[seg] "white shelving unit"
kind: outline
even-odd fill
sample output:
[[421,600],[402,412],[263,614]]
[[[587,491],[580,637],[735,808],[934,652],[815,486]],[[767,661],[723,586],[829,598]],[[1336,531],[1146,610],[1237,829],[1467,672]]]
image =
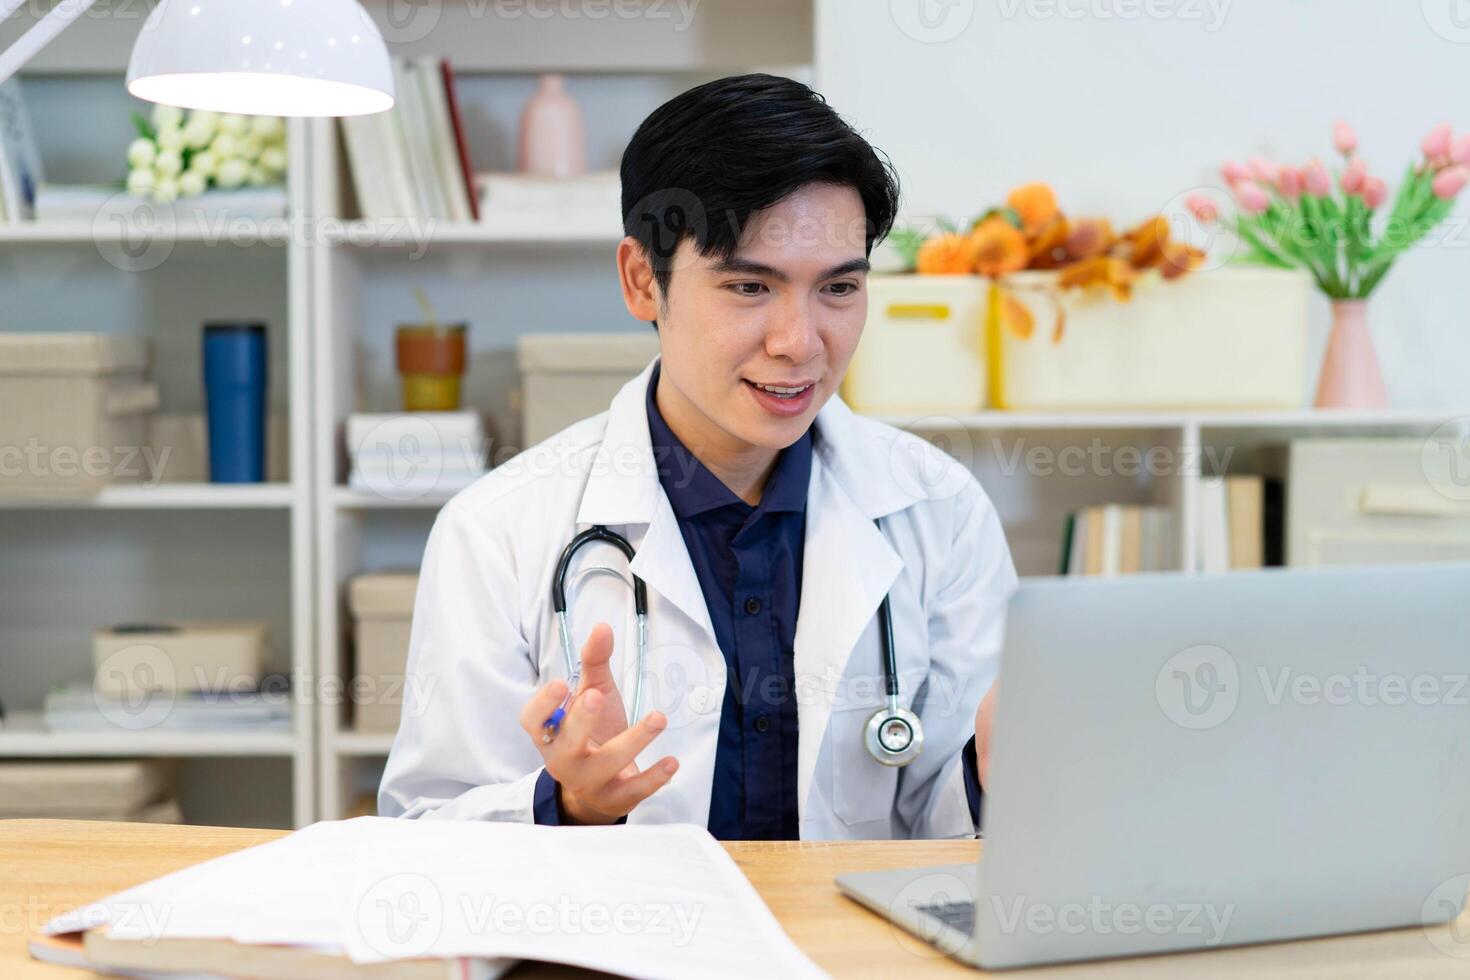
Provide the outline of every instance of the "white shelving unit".
[[[166,412],[203,411],[199,329],[205,320],[235,318],[267,322],[272,409],[289,419],[288,480],[250,486],[174,483],[115,485],[91,499],[0,500],[0,693],[8,710],[0,732],[0,758],[172,757],[180,759],[178,791],[186,818],[194,822],[291,827],[317,817],[313,687],[314,644],[309,293],[309,243],[293,239],[286,221],[134,221],[126,226],[109,217],[98,221],[0,226],[0,279],[5,331],[122,331],[148,337],[154,352],[153,374]],[[48,688],[91,678],[91,631],[118,622],[152,622],[178,618],[251,618],[270,623],[274,658],[268,668],[293,678],[294,716],[290,732],[184,733],[157,730],[47,731],[39,708]],[[139,21],[134,11],[82,19],[28,68],[21,78],[50,179],[65,183],[120,179],[123,153],[134,132],[127,112],[150,107],[127,96],[121,82]],[[306,126],[293,122],[289,129],[291,207],[298,212],[307,204]],[[13,17],[0,32],[0,47],[45,8]]]
[[[464,401],[487,417],[496,460],[520,444],[515,339],[534,330],[632,330],[611,273],[615,235],[506,237],[466,223],[363,221],[356,214],[335,123],[291,124],[291,215],[322,234],[295,234],[298,222],[155,229],[152,240],[172,249],[157,268],[128,273],[109,262],[136,232],[104,223],[0,228],[0,287],[23,329],[122,329],[147,331],[158,343],[166,410],[197,389],[197,326],[204,319],[241,315],[270,320],[279,408],[290,413],[290,482],[247,487],[188,484],[110,488],[91,501],[0,501],[0,625],[0,692],[12,711],[0,733],[0,757],[177,756],[186,760],[186,817],[213,821],[296,824],[348,814],[373,792],[393,735],[353,731],[349,707],[316,693],[340,688],[351,677],[345,585],[358,572],[416,567],[443,496],[396,501],[349,489],[341,434],[349,413],[396,408],[392,329],[419,316],[411,288],[424,286],[442,318],[469,324],[471,362]],[[539,72],[562,71],[587,114],[592,167],[611,168],[633,128],[658,103],[699,81],[738,71],[766,69],[809,79],[815,72],[814,3],[783,0],[704,0],[690,25],[649,18],[503,17],[473,5],[425,5],[404,22],[389,22],[385,0],[366,0],[396,53],[445,55],[454,62],[474,159],[479,169],[510,169],[516,117]],[[1258,466],[1266,448],[1311,435],[1426,437],[1465,409],[1352,413],[1009,413],[883,418],[940,443],[972,469],[995,501],[1023,575],[1055,571],[1064,514],[1090,504],[1157,503],[1178,514],[1180,570],[1195,568],[1196,477],[1217,471],[1228,452],[1231,472]],[[35,713],[45,687],[87,667],[90,628],[116,619],[219,614],[269,618],[299,696],[294,733],[187,737],[165,733],[47,733]],[[87,17],[43,53],[30,72],[47,103],[92,113],[96,143],[121,153],[127,137],[120,80],[136,24]],[[1170,462],[1158,473],[1062,467],[1063,455],[1096,450],[1109,459],[1163,449]],[[67,154],[77,153],[71,120],[50,130]],[[290,804],[280,813],[265,804],[288,788]],[[56,306],[56,285],[68,286],[67,307]]]

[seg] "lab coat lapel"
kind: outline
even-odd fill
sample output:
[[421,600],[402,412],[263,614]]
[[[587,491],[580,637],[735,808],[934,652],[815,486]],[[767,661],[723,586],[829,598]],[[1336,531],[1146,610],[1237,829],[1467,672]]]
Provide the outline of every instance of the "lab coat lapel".
[[579,529],[595,524],[624,527],[637,552],[631,569],[656,593],[674,605],[705,632],[709,645],[715,645],[714,629],[675,515],[659,480],[651,446],[645,399],[647,388],[657,358],[652,359],[638,376],[626,384],[611,402],[604,437],[594,459],[577,518]]
[[[801,594],[794,645],[800,739],[798,749],[798,810],[803,814],[840,681],[855,647],[904,564],[865,510],[838,481],[825,453],[814,454],[807,506]],[[874,647],[872,673],[882,672],[878,648]]]

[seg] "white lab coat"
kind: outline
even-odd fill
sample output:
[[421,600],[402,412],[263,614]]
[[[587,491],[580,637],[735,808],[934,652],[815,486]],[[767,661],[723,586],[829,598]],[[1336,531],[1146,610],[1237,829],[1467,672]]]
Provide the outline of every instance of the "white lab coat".
[[[413,618],[402,719],[381,783],[378,805],[382,815],[530,822],[541,759],[517,721],[521,708],[539,684],[566,675],[550,595],[557,558],[574,533],[596,523],[621,531],[637,550],[631,567],[647,584],[649,617],[643,712],[655,707],[667,713],[670,725],[637,760],[641,767],[672,754],[681,765],[668,784],[633,810],[627,821],[707,824],[726,669],[678,522],[657,475],[650,446],[644,395],[656,358],[617,394],[608,411],[578,423],[498,467],[450,501],[437,517],[426,548]],[[798,808],[801,839],[919,838],[958,836],[974,832],[960,764],[979,700],[997,676],[1006,605],[1017,578],[997,513],[969,470],[917,436],[857,415],[835,394],[819,412],[807,501],[802,583],[794,645],[798,724]],[[615,636],[612,666],[626,704],[632,705],[637,634],[625,559],[613,547],[599,544],[580,548],[567,580],[574,654],[597,621],[609,622]],[[890,594],[902,703],[920,716],[926,737],[922,753],[906,768],[880,766],[864,748],[864,724],[885,699],[877,611],[885,592]],[[578,574],[596,566],[612,567],[624,578],[604,573]]]

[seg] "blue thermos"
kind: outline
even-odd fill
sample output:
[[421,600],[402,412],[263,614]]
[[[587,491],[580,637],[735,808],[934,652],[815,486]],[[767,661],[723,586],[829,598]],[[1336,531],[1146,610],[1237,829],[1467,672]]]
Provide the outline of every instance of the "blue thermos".
[[214,322],[203,325],[203,367],[207,412],[210,480],[217,483],[242,483],[263,482],[265,478],[265,439],[266,401],[268,385],[266,329],[262,323]]

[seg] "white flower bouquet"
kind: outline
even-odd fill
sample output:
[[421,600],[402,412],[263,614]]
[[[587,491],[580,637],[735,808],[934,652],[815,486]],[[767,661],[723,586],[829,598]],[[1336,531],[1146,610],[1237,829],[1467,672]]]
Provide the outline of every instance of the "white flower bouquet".
[[209,188],[231,190],[247,186],[258,187],[282,183],[287,166],[285,122],[280,117],[225,114],[202,110],[185,111],[175,107],[157,104],[150,120],[135,112],[132,117],[140,135],[127,148],[128,173],[125,185],[129,194],[163,203],[199,195]]

